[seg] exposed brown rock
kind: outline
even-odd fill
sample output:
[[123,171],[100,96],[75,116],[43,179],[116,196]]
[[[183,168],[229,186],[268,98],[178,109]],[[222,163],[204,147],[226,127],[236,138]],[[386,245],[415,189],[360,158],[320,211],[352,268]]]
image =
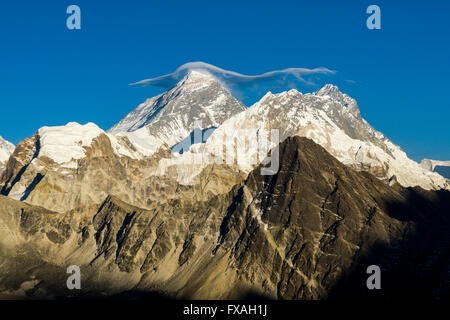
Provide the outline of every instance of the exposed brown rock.
[[243,181],[243,174],[233,168],[223,165],[212,165],[204,169],[205,174],[200,174],[196,179],[194,185],[182,185],[177,182],[177,171],[171,172],[166,175],[154,175],[160,159],[171,157],[171,150],[165,146],[152,156],[141,160],[133,159],[115,154],[112,148],[110,140],[106,134],[102,134],[95,138],[90,147],[85,147],[86,157],[77,160],[75,169],[62,166],[43,156],[38,156],[39,146],[39,138],[37,134],[18,145],[15,152],[8,162],[7,168],[1,178],[1,193],[22,201],[47,208],[54,211],[61,212],[85,206],[98,205],[110,194],[117,196],[125,201],[146,209],[153,201],[164,202],[169,199],[184,198],[203,200],[214,195],[227,192],[237,183]]
[[[394,182],[391,188],[369,173],[356,171],[342,164],[321,147],[306,138],[287,138],[280,146],[280,170],[274,176],[261,176],[259,168],[251,172],[246,180],[234,186],[229,193],[212,196],[205,201],[187,198],[169,199],[165,202],[149,201],[145,210],[129,204],[114,196],[109,196],[97,210],[85,208],[62,214],[57,214],[3,197],[0,202],[0,226],[15,237],[0,237],[1,254],[23,264],[22,273],[8,264],[1,266],[0,291],[9,294],[20,287],[22,283],[36,279],[40,281],[27,293],[45,297],[52,295],[63,297],[73,293],[65,289],[65,267],[70,264],[80,265],[83,273],[83,295],[116,294],[126,291],[158,291],[174,297],[197,298],[244,298],[250,292],[277,299],[306,299],[383,297],[400,298],[409,295],[448,297],[447,272],[450,245],[448,240],[450,196],[448,191],[425,191],[419,188],[404,188]],[[383,271],[383,292],[378,294],[367,291],[365,268],[371,264],[378,264]]]

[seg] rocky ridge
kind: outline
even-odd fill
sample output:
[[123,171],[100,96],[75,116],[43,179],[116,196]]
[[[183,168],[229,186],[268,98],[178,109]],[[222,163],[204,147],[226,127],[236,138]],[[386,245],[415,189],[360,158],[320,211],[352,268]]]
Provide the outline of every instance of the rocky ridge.
[[[342,289],[349,285],[353,290],[342,291],[358,299],[371,296],[357,284],[366,278],[359,273],[369,263],[377,262],[385,272],[383,276],[391,280],[382,293],[389,298],[410,295],[448,297],[448,287],[442,286],[449,281],[445,267],[449,257],[448,226],[449,191],[436,192],[415,188],[404,188],[397,184],[390,187],[368,173],[355,171],[331,156],[325,149],[306,138],[292,137],[285,140],[280,147],[280,171],[274,176],[262,176],[258,168],[251,172],[245,181],[237,184],[227,193],[214,196],[205,201],[174,199],[164,204],[152,201],[145,210],[126,203],[111,195],[95,210],[74,210],[60,214],[0,196],[0,227],[8,237],[0,237],[2,255],[9,258],[0,267],[0,289],[2,293],[43,297],[65,297],[75,295],[65,288],[66,265],[78,264],[83,271],[83,288],[77,295],[85,296],[120,295],[131,292],[156,292],[173,297],[186,298],[244,298],[249,294],[281,299],[339,299]],[[21,264],[20,272],[10,264]]]
[[[193,186],[182,186],[171,176],[176,176],[176,172],[161,176],[155,175],[160,158],[171,158],[171,151],[167,146],[163,146],[151,157],[141,157],[137,150],[123,137],[116,138],[91,125],[70,124],[65,127],[41,129],[32,137],[21,142],[16,148],[8,162],[5,170],[0,179],[0,193],[12,198],[59,212],[101,203],[109,194],[118,196],[128,202],[145,208],[153,201],[163,202],[171,198],[183,197],[206,198],[215,194],[228,191],[233,185],[243,180],[243,174],[229,166],[209,166],[204,168],[205,174],[198,175]],[[76,127],[77,138],[65,144],[54,144],[48,131],[58,133]],[[68,139],[66,134],[63,139]],[[72,155],[68,154],[71,149]]]
[[111,128],[108,132],[120,136],[125,136],[139,149],[147,155],[151,155],[164,144],[172,146],[186,138],[195,128],[202,129],[215,128],[219,126],[230,117],[246,110],[245,106],[232,96],[228,90],[215,78],[211,74],[192,70],[175,87],[162,94],[147,100]]
[[[438,174],[425,170],[417,163],[409,158],[401,149],[382,134],[371,127],[361,116],[355,100],[340,92],[335,86],[327,85],[313,94],[303,94],[294,89],[280,94],[267,93],[261,100],[246,110],[228,119],[216,130],[211,135],[205,144],[197,146],[177,159],[181,166],[190,170],[192,178],[196,171],[187,166],[191,158],[201,155],[203,163],[227,163],[230,157],[245,172],[249,172],[258,165],[263,158],[259,153],[259,149],[255,148],[254,141],[260,141],[260,136],[266,136],[267,145],[263,148],[268,150],[276,145],[271,137],[272,130],[278,130],[279,141],[295,135],[310,138],[325,148],[341,162],[357,170],[370,172],[385,182],[395,178],[402,186],[420,186],[426,189],[450,188],[450,182]],[[164,172],[165,168],[178,163],[174,161],[170,163],[161,163],[160,170]],[[202,166],[197,166],[198,173]],[[189,177],[182,176],[188,181]]]

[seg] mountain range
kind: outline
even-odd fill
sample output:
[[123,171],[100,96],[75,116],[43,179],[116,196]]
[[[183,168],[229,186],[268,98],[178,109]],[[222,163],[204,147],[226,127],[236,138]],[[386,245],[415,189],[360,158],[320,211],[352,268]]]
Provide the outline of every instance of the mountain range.
[[195,129],[195,121],[201,122],[200,129],[214,128],[219,126],[227,119],[245,110],[247,108],[231,95],[228,90],[224,87],[211,75],[196,71],[192,71],[173,88],[162,94],[147,100],[130,113],[110,129],[109,133],[125,136],[146,155],[154,152],[164,144],[172,146],[184,139]]
[[[57,127],[44,127],[15,147],[0,137],[0,255],[5,258],[0,267],[0,292],[9,296],[51,298],[132,294],[139,292],[155,292],[176,298],[243,298],[252,293],[273,299],[326,299],[379,297],[358,285],[367,263],[382,264],[390,282],[386,288],[387,296],[398,297],[408,288],[407,295],[418,294],[425,297],[448,298],[449,221],[450,181],[434,170],[437,163],[424,161],[420,164],[408,158],[405,152],[363,119],[357,102],[330,83],[314,93],[304,94],[294,89],[277,94],[268,93],[252,106],[247,107],[237,100],[221,82],[203,70],[190,72],[171,89],[142,103],[106,132],[93,123],[83,125],[73,122]],[[79,265],[83,271],[83,289],[77,293],[65,288],[66,266]],[[262,174],[268,159],[276,154],[279,160],[273,174]]]

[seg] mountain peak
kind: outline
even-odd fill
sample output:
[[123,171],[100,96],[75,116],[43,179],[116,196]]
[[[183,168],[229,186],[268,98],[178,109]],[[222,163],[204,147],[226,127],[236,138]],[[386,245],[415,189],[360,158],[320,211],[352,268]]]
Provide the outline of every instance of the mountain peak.
[[188,72],[185,77],[185,80],[192,81],[217,81],[217,80],[213,75],[206,71],[201,69],[193,69]]
[[181,81],[178,82],[174,88],[174,89],[179,88],[185,91],[195,91],[199,89],[204,89],[209,86],[214,84],[218,84],[219,82],[215,77],[206,71],[199,69],[200,70],[194,69],[196,70],[190,70]]
[[[131,142],[145,149],[149,149],[151,153],[164,143],[173,146],[188,137],[194,129],[204,129],[218,126],[235,114],[246,110],[245,106],[232,96],[230,92],[223,86],[221,82],[208,72],[202,69],[192,69],[187,72],[182,80],[169,90],[154,98],[148,100],[139,106],[108,131],[108,133],[126,135]],[[143,141],[151,141],[152,147],[142,145]],[[195,127],[200,124],[201,128]]]
[[346,94],[341,92],[337,86],[331,84],[327,84],[313,94],[317,96],[328,96],[336,101],[340,103],[350,112],[355,116],[360,117],[360,112],[356,100],[352,98]]
[[316,95],[322,96],[327,95],[341,95],[343,94],[339,89],[338,87],[332,84],[326,84],[320,89],[316,92]]
[[314,94],[318,96],[329,96],[334,99],[340,102],[346,97],[348,97],[349,96],[345,94],[339,90],[339,89],[336,85],[330,84],[326,84],[321,88],[317,91]]

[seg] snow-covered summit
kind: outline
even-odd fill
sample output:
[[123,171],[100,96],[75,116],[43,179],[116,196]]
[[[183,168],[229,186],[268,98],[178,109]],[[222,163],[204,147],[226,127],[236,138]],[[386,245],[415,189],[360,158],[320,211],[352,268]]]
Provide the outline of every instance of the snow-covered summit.
[[83,159],[86,155],[86,148],[91,147],[93,140],[97,138],[101,135],[105,135],[108,139],[114,153],[120,156],[127,156],[131,158],[142,158],[143,155],[136,151],[124,141],[106,133],[94,123],[90,122],[84,125],[76,122],[70,122],[63,126],[45,126],[39,129],[36,134],[38,142],[36,148],[36,157],[46,157],[58,164],[68,167],[76,167],[76,160]]
[[93,123],[88,123],[84,125],[74,122],[70,122],[64,126],[43,127],[38,130],[40,145],[39,156],[45,156],[60,164],[71,161],[73,159],[82,159],[85,155],[85,148],[91,145],[93,139],[105,132]]
[[108,131],[108,133],[120,136],[125,136],[140,150],[148,155],[156,151],[161,145],[166,144],[172,146],[186,138],[194,129],[197,125],[203,129],[220,126],[226,120],[232,116],[245,110],[245,106],[232,96],[230,92],[212,75],[202,70],[191,70],[185,77],[169,90],[144,102]]
[[132,111],[123,119],[107,131],[114,134],[122,132],[130,132],[135,131],[145,126],[150,127],[155,123],[160,122],[166,115],[173,118],[181,114],[197,120],[204,120],[212,125],[218,125],[224,121],[230,114],[245,110],[245,107],[231,95],[225,87],[213,76],[205,71],[199,70],[191,70],[188,74],[171,89],[161,94],[147,100]]
[[[11,156],[9,164],[0,177],[3,184],[2,193],[18,200],[29,200],[30,195],[39,183],[51,193],[53,189],[62,190],[63,181],[73,180],[73,183],[66,193],[72,193],[69,197],[78,197],[81,182],[73,178],[80,174],[78,169],[93,166],[102,171],[109,171],[111,162],[119,163],[122,161],[127,164],[131,159],[140,159],[144,157],[126,138],[116,137],[106,133],[94,123],[81,124],[74,122],[70,122],[65,125],[59,126],[46,126],[41,128],[31,137],[21,141]],[[53,201],[64,203],[64,194],[62,198]],[[58,210],[64,210],[63,206],[58,202]]]
[[328,96],[335,100],[341,104],[356,116],[360,117],[360,113],[358,105],[355,99],[352,98],[346,94],[342,93],[337,86],[331,84],[327,84],[313,94],[320,96]]
[[218,81],[215,77],[206,71],[202,70],[190,70],[184,78],[179,84],[183,83],[185,91],[186,90],[192,89],[196,89],[194,85],[198,85],[202,86],[207,84],[210,83]]

